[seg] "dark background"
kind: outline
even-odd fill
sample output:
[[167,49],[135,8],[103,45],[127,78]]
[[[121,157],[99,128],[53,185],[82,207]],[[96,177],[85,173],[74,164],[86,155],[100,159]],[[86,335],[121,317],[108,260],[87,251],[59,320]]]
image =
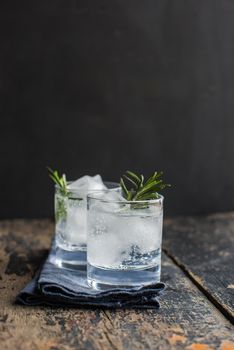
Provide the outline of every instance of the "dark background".
[[166,191],[166,215],[187,214],[198,214],[234,209],[234,2],[226,0],[174,1],[156,0],[83,0],[1,1],[0,6],[0,180],[0,218],[52,216],[53,207],[53,186],[49,179],[45,167],[49,165],[67,173],[68,178],[74,179],[84,174],[101,173],[106,180],[117,180],[127,168],[149,174],[158,169],[165,170],[165,180],[173,185],[173,189]]

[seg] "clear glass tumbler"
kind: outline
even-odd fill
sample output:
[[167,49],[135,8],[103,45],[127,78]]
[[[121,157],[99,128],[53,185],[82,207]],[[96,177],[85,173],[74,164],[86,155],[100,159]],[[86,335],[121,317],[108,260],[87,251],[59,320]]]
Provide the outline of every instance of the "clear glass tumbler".
[[118,201],[106,199],[101,191],[98,193],[92,193],[88,195],[88,215],[87,219],[88,225],[87,256],[87,277],[89,285],[96,289],[117,288],[124,287],[128,288],[152,284],[160,281],[161,265],[161,249],[163,217],[163,197],[160,195],[158,199],[154,200],[136,201]]
[[[68,194],[62,193],[59,187],[55,185],[55,253],[54,262],[57,266],[75,269],[80,268],[80,265],[86,265],[87,261],[87,195],[90,190],[85,193],[83,189],[80,196],[79,189],[73,190],[69,190]],[[120,191],[120,187],[118,183],[110,182],[105,182],[106,187],[111,191]]]

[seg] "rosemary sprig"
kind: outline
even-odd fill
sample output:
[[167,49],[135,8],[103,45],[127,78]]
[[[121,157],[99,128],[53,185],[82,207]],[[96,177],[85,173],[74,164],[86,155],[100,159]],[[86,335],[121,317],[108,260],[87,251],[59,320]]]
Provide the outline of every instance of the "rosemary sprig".
[[[143,175],[139,175],[130,171],[126,171],[126,172],[120,180],[120,183],[124,197],[129,201],[133,201],[150,200],[159,198],[159,194],[158,192],[166,188],[166,187],[170,187],[170,184],[165,184],[162,179],[163,172],[156,172],[145,181]],[[124,179],[128,181],[128,187],[125,182]]]
[[52,170],[51,168],[47,167],[47,168],[49,172],[49,176],[56,185],[58,185],[60,192],[61,196],[57,196],[56,198],[55,205],[55,217],[56,223],[61,220],[66,219],[67,213],[67,209],[66,200],[68,197],[69,193],[68,191],[66,177],[64,173],[61,177],[59,174],[57,170]]
[[57,184],[60,189],[61,194],[66,195],[68,194],[68,190],[67,186],[66,175],[64,174],[61,176],[59,176],[59,174],[57,170],[53,170],[49,167],[47,167],[47,168],[49,172],[49,176],[55,184]]

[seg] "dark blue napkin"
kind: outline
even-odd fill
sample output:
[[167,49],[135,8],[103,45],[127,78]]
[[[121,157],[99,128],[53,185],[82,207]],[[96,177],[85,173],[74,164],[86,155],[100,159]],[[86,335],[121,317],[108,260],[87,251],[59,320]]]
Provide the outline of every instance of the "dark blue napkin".
[[157,283],[153,285],[129,289],[113,289],[102,291],[93,289],[87,284],[86,275],[86,270],[84,267],[80,270],[74,271],[58,267],[53,263],[55,254],[53,246],[47,259],[39,272],[35,276],[31,282],[18,294],[16,301],[19,303],[30,306],[41,305],[79,307],[123,308],[160,308],[158,297],[166,286],[162,283]]

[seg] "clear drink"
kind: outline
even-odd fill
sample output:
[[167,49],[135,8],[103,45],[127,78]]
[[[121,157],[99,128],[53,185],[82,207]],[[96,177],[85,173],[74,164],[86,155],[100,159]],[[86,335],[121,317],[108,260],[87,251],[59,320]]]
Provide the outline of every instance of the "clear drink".
[[[56,222],[55,229],[55,245],[56,247],[55,264],[59,266],[73,269],[80,268],[80,265],[86,265],[87,259],[87,195],[90,190],[84,191],[85,190],[79,191],[79,189],[69,189],[68,194],[61,193],[61,191],[56,185],[55,194],[55,218]],[[119,190],[119,185],[116,183],[106,182],[105,186],[113,190]]]
[[66,250],[71,251],[79,249],[80,250],[86,250],[86,218],[87,214],[86,205],[86,198],[80,198],[78,194],[74,192],[70,192],[69,196],[62,195],[58,193],[55,194],[55,205],[56,227],[56,242],[59,247]]
[[88,283],[95,288],[102,289],[113,287],[129,287],[145,285],[149,285],[160,281],[161,265],[161,249],[162,233],[163,211],[163,196],[156,200],[138,202],[116,201],[107,199],[100,194],[90,194],[88,197],[88,213],[87,270]]

